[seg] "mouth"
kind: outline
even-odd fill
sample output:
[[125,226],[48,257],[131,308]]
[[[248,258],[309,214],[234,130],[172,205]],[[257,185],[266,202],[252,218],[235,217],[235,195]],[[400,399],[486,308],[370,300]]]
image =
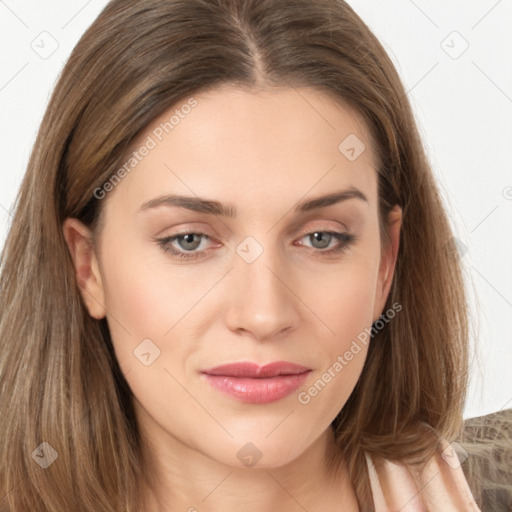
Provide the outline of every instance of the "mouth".
[[274,402],[287,396],[302,385],[312,370],[301,365],[282,361],[278,361],[263,366],[250,362],[232,363],[202,370],[201,375],[213,388],[238,400],[247,403],[258,404]]

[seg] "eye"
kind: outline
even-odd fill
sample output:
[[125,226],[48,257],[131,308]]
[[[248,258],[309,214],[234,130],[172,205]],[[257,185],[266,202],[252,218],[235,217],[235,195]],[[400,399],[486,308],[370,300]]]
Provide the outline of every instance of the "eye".
[[[200,232],[188,232],[156,240],[159,244],[165,252],[168,252],[182,259],[194,259],[200,256],[205,251],[197,251],[204,239],[209,241],[210,237],[204,233]],[[179,246],[178,247],[171,245],[175,243]]]
[[[187,232],[155,240],[164,251],[184,260],[191,260],[196,259],[205,255],[207,249],[203,247],[199,250],[203,241],[211,240],[207,234],[200,232]],[[299,240],[306,238],[312,241],[312,247],[313,251],[322,255],[327,255],[341,252],[348,249],[349,247],[356,239],[355,235],[343,232],[325,231],[315,231],[303,235]],[[338,241],[337,245],[331,246],[333,241]],[[298,245],[305,245],[301,243]]]
[[[313,249],[317,249],[321,254],[330,254],[340,252],[348,249],[351,244],[355,242],[356,238],[355,235],[345,232],[323,231],[315,231],[304,235],[301,239],[305,238],[311,240]],[[337,245],[330,246],[332,241],[338,241]],[[325,251],[325,249],[331,246],[332,247]]]

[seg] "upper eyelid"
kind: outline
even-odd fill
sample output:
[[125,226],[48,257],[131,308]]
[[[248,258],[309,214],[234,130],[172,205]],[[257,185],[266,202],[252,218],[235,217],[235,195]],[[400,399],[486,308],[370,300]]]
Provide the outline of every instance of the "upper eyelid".
[[[303,236],[315,232],[319,231],[324,232],[337,232],[350,233],[351,231],[346,225],[339,221],[323,221],[314,219],[306,222],[320,222],[318,223],[327,222],[334,222],[342,226],[336,227],[326,226],[322,226],[319,228],[312,227],[299,230],[299,236]],[[170,235],[165,236],[160,238],[171,238],[177,236],[189,234],[202,234],[206,236],[211,239],[215,239],[216,235],[211,235],[206,233],[207,229],[198,228],[192,227],[188,227]],[[288,235],[292,231],[298,231],[295,229],[287,231]]]
[[[312,234],[316,232],[320,232],[338,234],[350,234],[350,230],[346,228],[343,230],[337,230],[339,229],[328,227],[330,228],[313,228],[301,230],[297,236],[302,237]],[[216,237],[204,232],[203,230],[198,230],[191,229],[185,230],[159,238],[160,240],[167,239],[173,239],[190,234],[194,234],[202,236],[214,241]]]

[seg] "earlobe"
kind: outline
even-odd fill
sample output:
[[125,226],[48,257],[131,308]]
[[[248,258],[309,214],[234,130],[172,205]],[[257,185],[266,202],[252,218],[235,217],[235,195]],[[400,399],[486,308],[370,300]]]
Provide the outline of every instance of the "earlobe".
[[104,291],[97,258],[92,245],[92,239],[90,230],[81,222],[77,219],[73,218],[68,218],[64,221],[63,228],[63,233],[73,261],[77,283],[84,301],[91,316],[97,319],[103,318],[106,313]]
[[374,322],[381,315],[391,288],[400,242],[400,234],[402,223],[402,209],[396,204],[389,214],[387,224],[389,242],[383,251],[380,264],[376,302],[376,311],[374,311]]

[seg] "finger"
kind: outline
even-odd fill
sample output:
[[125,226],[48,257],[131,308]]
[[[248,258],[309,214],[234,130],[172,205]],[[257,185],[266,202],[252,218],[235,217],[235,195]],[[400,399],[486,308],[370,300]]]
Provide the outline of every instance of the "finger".
[[375,466],[370,455],[365,453],[365,458],[366,456],[369,477],[371,490],[375,509],[375,512],[388,512],[389,510],[386,503]]
[[379,459],[376,464],[372,464],[370,479],[373,483],[372,490],[374,497],[376,512],[389,512],[393,511],[408,512],[428,512],[421,499],[416,483],[407,466],[391,462],[387,460]]
[[430,512],[481,512],[476,503],[468,485],[457,455],[447,441],[442,440],[443,453],[439,452],[426,463],[422,469],[412,469],[411,472]]

